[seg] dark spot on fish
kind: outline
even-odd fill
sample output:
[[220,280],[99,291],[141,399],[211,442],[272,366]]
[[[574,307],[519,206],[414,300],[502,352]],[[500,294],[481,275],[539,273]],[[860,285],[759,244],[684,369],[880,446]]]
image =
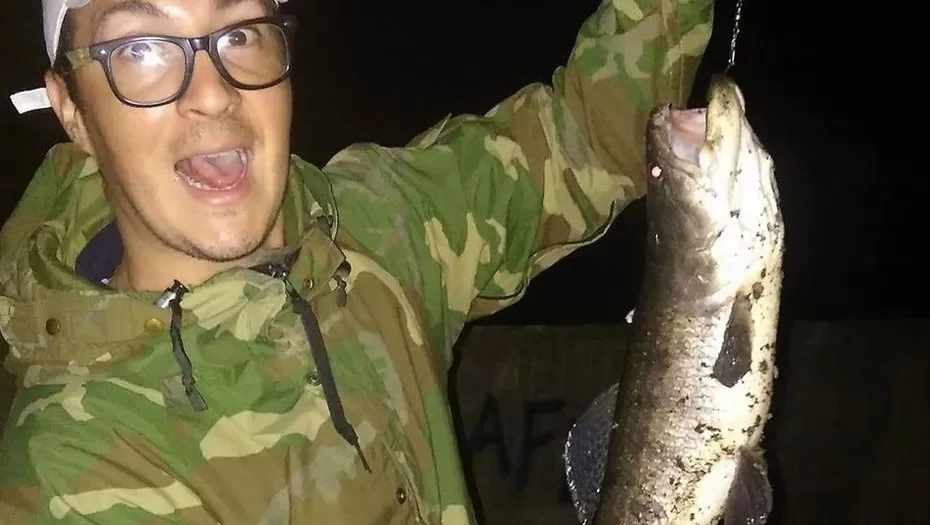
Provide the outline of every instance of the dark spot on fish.
[[741,209],[737,209],[735,210],[731,210],[730,214],[731,218],[738,218],[740,214]]
[[766,267],[765,269],[764,266],[761,272],[761,277],[764,278],[766,277],[767,273]]
[[687,468],[686,467],[680,456],[675,457],[675,464],[677,468],[683,471]]
[[741,295],[735,299],[724,337],[722,347],[714,364],[711,376],[728,388],[732,387],[751,370],[751,327],[752,322],[749,310],[749,301]]
[[759,299],[763,293],[764,291],[764,286],[759,282],[753,284],[752,289],[752,294],[754,299]]
[[744,429],[744,434],[748,436],[754,434],[763,423],[761,416],[757,415],[754,420],[749,426]]
[[765,373],[767,373],[769,369],[769,365],[768,361],[764,360],[763,360],[759,362],[759,368],[760,372]]

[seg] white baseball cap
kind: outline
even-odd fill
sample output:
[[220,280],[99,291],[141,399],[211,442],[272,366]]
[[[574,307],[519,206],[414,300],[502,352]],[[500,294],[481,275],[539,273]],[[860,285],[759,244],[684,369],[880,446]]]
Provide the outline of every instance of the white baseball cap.
[[[56,61],[61,28],[68,9],[83,7],[92,0],[42,0],[42,9],[45,41],[47,54],[52,65]],[[44,87],[14,94],[10,98],[17,110],[21,114],[31,111],[50,108],[50,104]],[[274,0],[278,4],[284,3],[289,0]]]

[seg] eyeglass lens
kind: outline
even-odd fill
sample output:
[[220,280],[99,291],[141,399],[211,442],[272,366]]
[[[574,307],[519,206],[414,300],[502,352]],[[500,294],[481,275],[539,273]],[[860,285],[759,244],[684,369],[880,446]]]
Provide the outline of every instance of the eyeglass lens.
[[[173,42],[157,38],[141,38],[124,44],[113,51],[109,58],[111,73],[116,88],[123,97],[137,103],[155,103],[173,97],[182,87],[186,71],[186,60],[183,48]],[[261,86],[277,80],[288,68],[288,54],[286,36],[281,28],[271,23],[257,23],[233,28],[217,40],[217,50],[221,63],[216,66],[223,68],[236,81],[245,86]]]

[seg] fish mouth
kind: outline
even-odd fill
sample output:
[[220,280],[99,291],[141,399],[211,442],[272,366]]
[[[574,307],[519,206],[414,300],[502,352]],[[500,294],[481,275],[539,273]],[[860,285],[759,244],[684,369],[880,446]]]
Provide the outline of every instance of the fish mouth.
[[[730,78],[723,75],[716,75],[711,78],[708,90],[706,107],[691,109],[682,109],[667,105],[660,106],[653,111],[649,120],[648,144],[657,163],[662,170],[677,169],[692,173],[706,167],[713,157],[736,145],[724,144],[723,137],[729,135],[725,132],[741,121],[744,111],[745,103],[742,92]],[[654,169],[653,177],[658,176]]]
[[699,165],[699,154],[706,141],[707,121],[707,108],[697,108],[699,109],[681,110],[669,109],[667,116],[667,124],[665,128],[667,143],[672,154],[681,160],[694,165]]
[[707,108],[679,109],[667,104],[655,109],[650,118],[647,142],[652,179],[657,180],[667,178],[668,171],[676,171],[696,176],[700,169],[701,152],[707,143],[707,133],[708,121]]
[[750,147],[742,142],[743,110],[740,93],[732,81],[724,77],[712,79],[708,92],[708,102],[705,108],[681,109],[667,104],[654,109],[649,119],[647,137],[647,215],[650,229],[667,249],[704,254],[705,260],[712,261],[714,256],[710,251],[724,231],[733,231],[734,218],[738,218],[741,204],[739,180],[741,156]]

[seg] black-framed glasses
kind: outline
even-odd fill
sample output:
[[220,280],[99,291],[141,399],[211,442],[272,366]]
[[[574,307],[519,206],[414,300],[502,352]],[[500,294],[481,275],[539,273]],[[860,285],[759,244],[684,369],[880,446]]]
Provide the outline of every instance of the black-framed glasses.
[[69,74],[86,65],[96,62],[100,63],[113,93],[124,104],[135,107],[154,107],[172,103],[182,96],[191,82],[196,52],[206,51],[220,75],[231,85],[242,90],[259,90],[274,86],[287,78],[291,70],[291,51],[297,20],[290,15],[275,15],[241,21],[200,37],[193,38],[150,35],[119,38],[68,51],[59,58],[55,68],[61,75]]

